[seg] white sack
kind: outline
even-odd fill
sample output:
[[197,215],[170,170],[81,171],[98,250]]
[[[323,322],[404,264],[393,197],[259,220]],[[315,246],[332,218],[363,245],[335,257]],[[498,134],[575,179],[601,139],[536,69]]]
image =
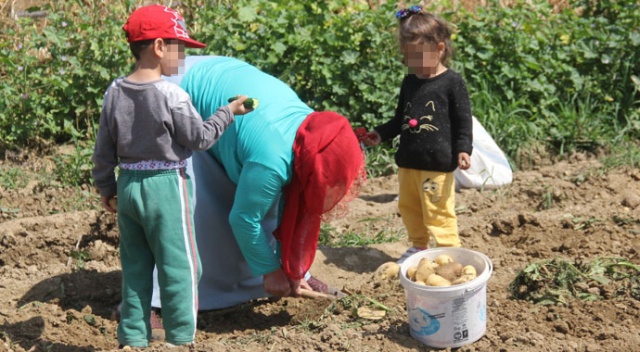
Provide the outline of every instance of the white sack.
[[454,173],[456,184],[456,189],[465,188],[488,189],[494,189],[512,183],[512,169],[505,155],[474,115],[473,118],[473,151],[471,157],[471,165],[469,169],[465,170],[456,169]]

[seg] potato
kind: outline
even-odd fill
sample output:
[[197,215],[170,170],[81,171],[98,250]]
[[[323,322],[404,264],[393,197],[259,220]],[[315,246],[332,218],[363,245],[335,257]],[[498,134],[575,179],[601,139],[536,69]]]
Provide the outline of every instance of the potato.
[[451,282],[444,278],[436,274],[430,274],[425,283],[429,286],[437,286],[442,287],[451,286]]
[[444,254],[442,254],[435,258],[435,263],[436,263],[440,266],[444,265],[448,263],[454,262],[453,258],[451,256]]
[[366,307],[359,307],[357,310],[357,316],[364,319],[373,320],[379,320],[385,317],[387,313],[383,310],[376,310]]
[[443,254],[438,256],[433,260],[426,258],[421,258],[417,265],[408,268],[406,274],[407,278],[419,285],[436,286],[448,286],[465,283],[474,279],[477,277],[477,272],[474,266],[470,265],[465,266],[461,263],[455,262],[451,256]]
[[437,264],[429,259],[427,258],[421,258],[417,265],[417,267],[419,267],[423,265],[428,265],[432,267],[438,266],[437,265]]
[[455,262],[449,262],[435,269],[435,274],[436,274],[446,279],[451,282],[460,277],[463,267],[461,263]]
[[382,280],[390,280],[396,278],[398,274],[400,269],[400,265],[395,262],[385,262],[376,269],[375,273],[376,277]]
[[432,268],[434,271],[438,265],[434,262],[429,259],[425,258],[422,258],[419,262],[417,266],[418,268],[419,269],[424,266]]
[[417,269],[417,267],[416,266],[412,266],[408,268],[406,274],[407,278],[408,278],[413,281],[415,281],[415,276]]
[[452,281],[452,284],[459,284],[471,281],[477,277],[477,272],[475,268],[471,265],[467,265],[462,268],[461,272],[459,277]]
[[417,270],[415,274],[415,280],[417,281],[421,281],[426,282],[426,279],[431,275],[435,273],[435,267],[428,263],[418,266]]
[[477,276],[477,272],[474,266],[470,265],[467,265],[462,268],[461,276],[462,275],[471,275],[475,278]]
[[407,272],[409,278],[413,281],[425,281],[427,276],[435,272],[435,268],[438,266],[434,262],[427,258],[422,258],[418,263],[418,264],[415,268],[415,273],[411,276],[409,276],[409,269]]
[[476,276],[474,275],[463,275],[459,277],[452,281],[452,285],[462,284],[463,283],[468,282],[476,278]]

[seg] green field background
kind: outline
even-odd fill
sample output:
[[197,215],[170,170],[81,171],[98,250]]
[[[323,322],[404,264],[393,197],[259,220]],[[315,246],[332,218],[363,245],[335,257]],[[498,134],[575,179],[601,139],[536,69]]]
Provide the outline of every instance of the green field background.
[[[640,133],[640,11],[637,1],[519,1],[508,4],[487,0],[480,6],[469,6],[477,2],[439,1],[423,5],[449,21],[454,28],[453,43],[455,50],[452,68],[460,72],[467,82],[472,101],[472,111],[505,152],[516,169],[525,165],[532,150],[560,156],[576,151],[607,153],[635,143]],[[207,48],[186,53],[234,56],[247,61],[287,82],[312,108],[336,110],[349,118],[354,126],[372,127],[390,118],[395,108],[400,83],[404,73],[397,45],[395,12],[399,6],[396,1],[374,2],[337,0],[321,1],[289,1],[236,0],[232,1],[181,1],[178,8],[184,15],[193,37],[208,44]],[[4,3],[0,39],[0,149],[21,148],[42,141],[58,144],[72,143],[76,146],[78,163],[88,163],[99,116],[103,93],[111,80],[130,72],[134,64],[121,27],[130,12],[141,3],[134,1],[45,1],[26,9],[18,15]],[[393,172],[393,142],[370,150],[369,172],[374,176]]]

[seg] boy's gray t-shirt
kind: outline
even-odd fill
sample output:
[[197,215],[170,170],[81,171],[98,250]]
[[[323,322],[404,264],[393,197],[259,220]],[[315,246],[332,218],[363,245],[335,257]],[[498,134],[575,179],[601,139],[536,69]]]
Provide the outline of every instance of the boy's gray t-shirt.
[[234,120],[234,116],[228,107],[221,107],[205,122],[195,109],[188,94],[179,86],[161,79],[146,83],[135,83],[120,77],[112,82],[105,94],[93,159],[95,165],[93,171],[94,181],[102,196],[116,195],[117,189],[114,170],[118,163],[134,163],[145,160],[172,161],[181,161],[191,156],[193,150],[205,150],[211,147],[220,137],[223,132]]

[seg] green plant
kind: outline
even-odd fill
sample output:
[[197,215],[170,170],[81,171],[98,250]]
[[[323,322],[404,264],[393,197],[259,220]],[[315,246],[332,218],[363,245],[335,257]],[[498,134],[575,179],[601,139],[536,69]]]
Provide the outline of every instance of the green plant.
[[552,190],[547,189],[542,195],[541,200],[538,205],[538,209],[541,210],[548,210],[552,208],[554,206],[555,202]]
[[537,304],[546,305],[565,305],[575,299],[590,301],[613,298],[624,295],[629,295],[637,299],[640,292],[640,266],[634,264],[623,258],[601,257],[589,262],[571,262],[557,258],[531,263],[518,273],[514,279],[509,285],[509,289],[514,298],[527,300]]
[[619,226],[624,226],[628,224],[637,225],[639,225],[640,223],[640,219],[628,218],[626,218],[618,216],[614,216],[613,219],[614,223]]
[[28,179],[20,167],[13,167],[5,168],[4,166],[0,168],[0,186],[6,189],[16,189],[25,187],[27,185]]
[[75,147],[73,153],[61,155],[54,158],[55,167],[54,172],[56,178],[61,184],[73,186],[88,185],[92,185],[92,176],[91,172],[93,165],[92,159],[93,151],[93,147],[87,143],[78,141],[74,146]]
[[[398,240],[404,235],[399,232],[390,232],[390,229],[385,228],[381,230],[372,232],[368,225],[365,234],[352,231],[340,234],[336,234],[336,228],[324,223],[321,226],[319,238],[319,244],[330,247],[340,247],[361,246],[365,246],[373,244],[393,242]],[[372,223],[378,221],[388,221],[384,219],[371,219],[367,218],[359,221],[362,222]]]
[[[502,6],[498,0],[489,0],[472,13],[456,6],[457,1],[445,1],[426,6],[449,20],[454,29],[452,40],[457,53],[452,68],[463,74],[471,95],[472,111],[517,167],[526,162],[520,156],[532,148],[546,149],[559,155],[576,150],[595,151],[638,139],[640,133],[640,5],[634,0],[607,1],[573,0],[571,6],[561,11],[554,11],[547,1],[516,2],[511,6]],[[404,73],[395,37],[396,21],[393,14],[399,1],[388,1],[378,7],[346,0],[313,1],[309,0],[239,0],[235,1],[183,2],[180,7],[195,38],[210,44],[203,50],[188,50],[188,54],[212,54],[238,57],[285,81],[313,108],[334,110],[348,117],[354,126],[373,127],[393,117],[400,83]],[[0,76],[3,81],[0,91],[0,146],[27,145],[31,140],[42,138],[60,143],[72,141],[79,145],[93,137],[91,131],[98,120],[103,94],[110,81],[129,72],[133,62],[120,27],[138,1],[130,0],[111,2],[73,0],[50,3],[43,7],[50,14],[45,20],[28,18],[0,21]],[[396,170],[392,158],[394,147],[393,143],[367,149],[369,177],[392,174]],[[73,129],[80,134],[75,141]]]
[[[289,83],[302,99],[315,109],[335,110],[347,116],[352,122],[371,126],[384,116],[391,116],[403,71],[396,48],[394,35],[395,19],[392,14],[396,4],[391,2],[372,10],[366,4],[344,0],[324,1],[320,2],[308,0],[289,1],[239,0],[230,5],[226,4],[211,5],[209,12],[195,6],[187,8],[188,17],[193,18],[194,29],[209,46],[202,51],[224,55],[231,55],[249,62]],[[219,26],[223,18],[225,25]]]
[[309,318],[304,318],[306,319],[300,320],[298,321],[298,325],[294,326],[297,328],[302,331],[308,332],[321,331],[326,325],[326,324],[318,320],[314,320]]
[[574,224],[575,224],[573,229],[577,231],[580,230],[586,230],[590,228],[595,224],[603,221],[604,220],[593,217],[590,217],[586,219],[577,217],[579,218],[573,218],[572,220]]
[[392,142],[391,147],[384,145],[380,145],[373,147],[366,147],[366,161],[367,177],[372,178],[390,175],[397,173],[397,166],[394,158],[395,150],[397,147],[398,138]]
[[90,255],[88,252],[80,250],[72,250],[70,254],[70,257],[76,260],[75,264],[77,269],[84,270],[84,268],[86,261],[90,259]]
[[401,233],[389,233],[383,230],[378,232],[372,237],[364,235],[351,231],[340,235],[331,234],[321,238],[319,244],[329,247],[347,247],[368,246],[373,244],[382,243],[394,242],[402,238]]
[[[73,193],[69,196],[56,202],[58,207],[49,211],[50,214],[54,214],[71,210],[74,211],[92,209],[101,209],[100,197],[96,191],[90,188],[89,184],[84,184],[78,187],[74,186],[72,190]],[[53,187],[60,187],[58,186],[50,186]]]
[[451,18],[457,25],[455,43],[458,49],[457,66],[467,80],[472,97],[473,110],[509,156],[516,156],[519,149],[533,141],[546,144],[559,154],[578,149],[592,151],[604,141],[618,141],[637,134],[640,115],[637,84],[640,37],[638,30],[640,6],[632,1],[609,2],[596,9],[588,8],[602,2],[574,1],[575,9],[582,5],[582,13],[571,8],[555,14],[548,3],[543,1],[528,3],[520,2],[512,7],[501,7],[494,1],[490,1],[488,6],[480,8],[473,14],[463,11],[452,14]]
[[83,316],[83,320],[88,324],[92,326],[96,326],[97,324],[95,317],[93,314],[86,314]]
[[601,159],[603,166],[603,172],[606,172],[608,170],[625,166],[632,168],[637,168],[640,164],[640,149],[637,144],[633,143],[621,143],[620,148],[616,148],[613,152],[607,155],[604,155]]
[[[0,103],[0,139],[9,143],[23,143],[37,137],[64,142],[70,135],[66,125],[73,126],[76,130],[85,131],[96,121],[100,111],[103,93],[111,80],[122,75],[131,67],[130,55],[122,34],[121,23],[131,8],[120,2],[105,3],[96,1],[83,2],[77,1],[50,2],[42,8],[48,12],[46,22],[35,18],[22,18],[17,21],[0,21],[3,35],[0,39],[0,75],[5,83],[1,89],[3,93]],[[129,6],[135,5],[128,0]]]
[[77,318],[71,311],[67,311],[66,314],[66,320],[67,324],[70,324],[74,321],[78,319]]

